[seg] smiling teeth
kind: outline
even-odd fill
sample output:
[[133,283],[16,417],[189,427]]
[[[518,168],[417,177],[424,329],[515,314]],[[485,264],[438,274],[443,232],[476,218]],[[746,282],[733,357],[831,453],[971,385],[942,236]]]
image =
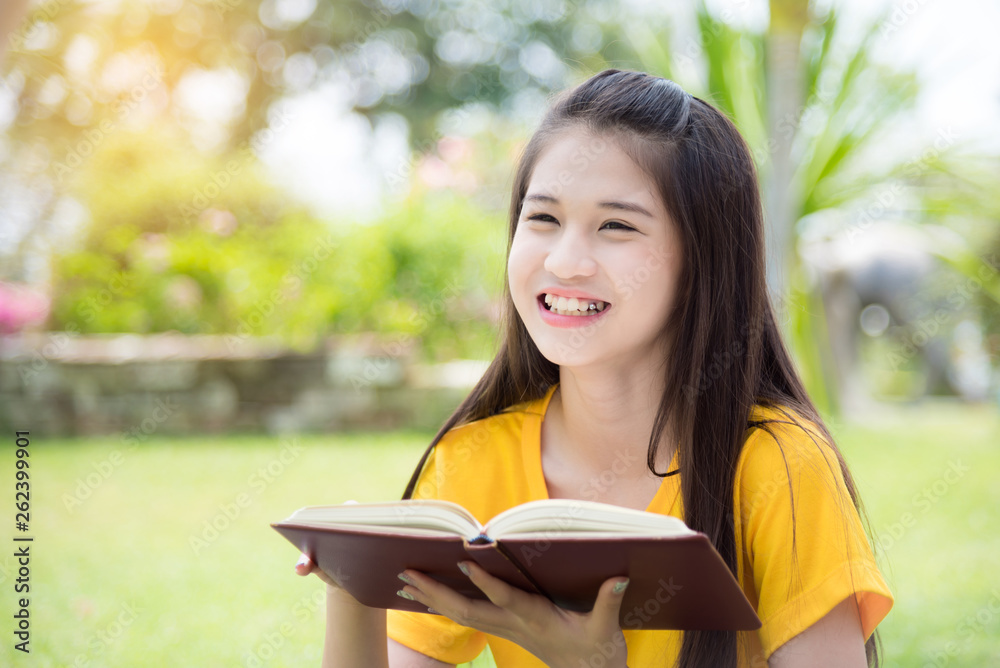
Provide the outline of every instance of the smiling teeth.
[[607,304],[602,301],[595,301],[580,300],[576,298],[557,297],[550,294],[545,294],[544,301],[550,307],[550,311],[563,315],[577,316],[590,315],[602,311],[606,308]]

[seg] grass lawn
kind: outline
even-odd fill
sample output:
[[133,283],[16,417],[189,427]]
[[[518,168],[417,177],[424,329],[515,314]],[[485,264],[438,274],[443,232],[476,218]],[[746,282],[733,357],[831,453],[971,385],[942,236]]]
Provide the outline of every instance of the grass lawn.
[[[32,441],[31,655],[15,652],[12,639],[16,568],[12,547],[0,552],[0,590],[7,627],[0,649],[0,666],[318,666],[322,650],[323,590],[319,579],[295,576],[296,550],[268,526],[301,506],[397,498],[430,433],[397,432],[390,434],[300,436],[293,439],[242,437],[155,438],[131,450],[114,438]],[[995,410],[946,404],[894,408],[863,424],[832,424],[857,481],[880,546],[880,565],[896,597],[896,606],[880,627],[888,666],[1000,666],[1000,487],[994,478],[1000,469],[1000,419]],[[8,534],[13,535],[13,450],[7,442],[1,451]],[[206,529],[213,521],[224,530]]]

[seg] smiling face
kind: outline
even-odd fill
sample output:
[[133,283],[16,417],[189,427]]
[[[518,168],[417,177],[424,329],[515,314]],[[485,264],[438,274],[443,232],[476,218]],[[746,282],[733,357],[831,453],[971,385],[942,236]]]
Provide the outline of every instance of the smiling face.
[[673,307],[682,258],[680,237],[650,179],[612,139],[596,137],[579,128],[570,128],[556,136],[541,153],[528,184],[508,259],[509,288],[516,308],[539,351],[552,363],[574,367],[609,362],[621,368],[652,368],[662,363],[665,352],[662,330]]

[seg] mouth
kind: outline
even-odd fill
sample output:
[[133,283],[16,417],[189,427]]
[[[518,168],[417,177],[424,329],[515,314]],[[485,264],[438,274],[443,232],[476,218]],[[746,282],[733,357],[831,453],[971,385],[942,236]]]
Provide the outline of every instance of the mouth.
[[589,316],[594,315],[610,308],[612,304],[600,300],[569,298],[543,293],[536,297],[541,306],[546,310],[559,315],[570,316]]

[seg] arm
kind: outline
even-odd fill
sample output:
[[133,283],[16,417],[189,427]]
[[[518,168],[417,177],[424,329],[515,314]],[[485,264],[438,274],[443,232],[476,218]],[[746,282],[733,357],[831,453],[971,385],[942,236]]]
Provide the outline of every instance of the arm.
[[389,638],[388,645],[389,665],[393,668],[455,668],[455,664],[450,664],[439,661],[414,650]]
[[388,668],[386,625],[385,609],[370,608],[361,604],[344,590],[327,584],[326,631],[322,664],[322,668]]
[[303,555],[296,567],[296,572],[303,576],[313,572],[327,584],[326,626],[322,668],[358,667],[369,668],[454,668],[453,664],[447,664],[433,659],[395,641],[387,638],[385,610],[364,606],[317,568]]
[[367,607],[359,603],[349,594],[341,589],[327,586],[327,619],[322,668],[358,667],[363,668],[454,668],[454,664],[443,663],[414,650],[391,639],[387,639],[385,610]]
[[866,668],[868,664],[866,658],[865,643],[854,596],[850,596],[836,606],[822,618],[773,652],[768,661],[769,668]]

